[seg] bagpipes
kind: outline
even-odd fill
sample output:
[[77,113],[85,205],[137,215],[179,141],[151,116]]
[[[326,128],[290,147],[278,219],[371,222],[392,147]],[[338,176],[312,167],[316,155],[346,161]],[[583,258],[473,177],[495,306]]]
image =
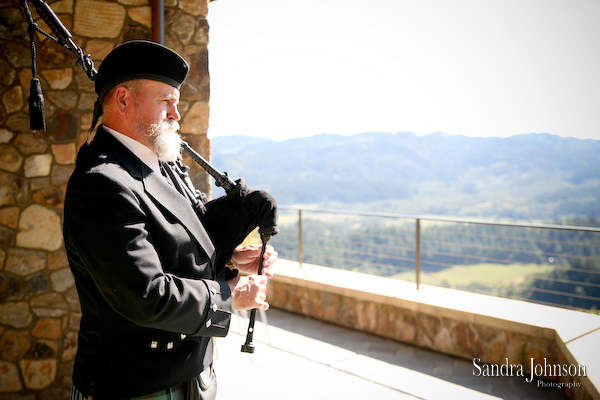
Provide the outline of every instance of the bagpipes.
[[[184,190],[214,243],[216,250],[216,267],[224,268],[237,246],[241,244],[249,234],[257,228],[262,242],[258,274],[262,273],[265,250],[268,242],[272,236],[278,233],[278,208],[275,199],[265,191],[248,189],[243,179],[231,181],[226,173],[221,173],[189,146],[186,141],[181,141],[181,148],[210,175],[215,179],[216,185],[224,188],[226,194],[208,202],[206,195],[195,188],[189,176],[189,167],[184,165],[181,155],[175,163],[169,163],[172,170],[179,175],[184,184]],[[44,111],[44,102],[40,82],[36,75],[36,50],[34,38],[35,31],[40,33],[70,50],[77,56],[77,65],[81,65],[89,78],[94,82],[97,73],[90,55],[84,54],[83,50],[73,42],[71,34],[52,10],[49,5],[42,0],[31,0],[38,14],[57,37],[51,36],[39,28],[32,16],[26,0],[19,0],[24,9],[25,15],[29,25],[28,31],[31,42],[32,66],[32,77],[29,100],[30,110],[30,130],[42,131],[46,130]],[[256,309],[251,311],[246,341],[242,348],[243,352],[254,353],[254,346],[252,342]]]

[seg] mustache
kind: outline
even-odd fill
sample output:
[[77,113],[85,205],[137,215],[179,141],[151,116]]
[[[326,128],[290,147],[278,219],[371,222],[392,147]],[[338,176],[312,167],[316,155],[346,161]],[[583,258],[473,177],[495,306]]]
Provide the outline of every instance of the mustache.
[[178,132],[180,129],[180,125],[177,121],[171,120],[164,120],[159,122],[151,124],[150,127],[150,136],[157,136],[163,134],[168,131],[173,131]]

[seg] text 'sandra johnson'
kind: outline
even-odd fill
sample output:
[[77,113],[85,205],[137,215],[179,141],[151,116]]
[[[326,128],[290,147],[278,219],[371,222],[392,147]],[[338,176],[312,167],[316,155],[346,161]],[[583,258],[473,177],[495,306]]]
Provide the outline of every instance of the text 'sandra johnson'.
[[[542,364],[535,364],[534,358],[530,358],[529,377],[525,379],[528,383],[532,382],[535,377],[539,377],[544,379],[564,376],[573,377],[586,377],[586,366],[577,364],[549,364],[545,357]],[[473,373],[474,376],[490,377],[509,376],[520,376],[525,377],[525,367],[521,364],[510,364],[507,357],[504,364],[491,364],[481,363],[480,358],[473,358],[473,364],[474,368]]]

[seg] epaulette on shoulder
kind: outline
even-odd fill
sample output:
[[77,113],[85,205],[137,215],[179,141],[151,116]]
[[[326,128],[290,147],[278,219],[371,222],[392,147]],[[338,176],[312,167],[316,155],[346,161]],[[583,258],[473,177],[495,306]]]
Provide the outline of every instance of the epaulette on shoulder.
[[89,170],[91,172],[100,172],[107,164],[110,160],[111,158],[112,157],[105,153],[100,153],[97,158],[92,164]]

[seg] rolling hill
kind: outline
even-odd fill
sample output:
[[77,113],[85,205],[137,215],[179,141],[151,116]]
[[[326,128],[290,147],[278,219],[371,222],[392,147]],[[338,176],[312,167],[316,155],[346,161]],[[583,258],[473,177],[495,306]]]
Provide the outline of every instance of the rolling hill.
[[[422,136],[410,132],[394,133],[369,132],[350,136],[326,134],[280,141],[243,136],[226,136],[212,139],[212,162],[220,171],[227,171],[233,179],[243,176],[250,188],[263,189],[272,194],[281,205],[299,205],[412,214],[426,214],[487,217],[547,221],[577,216],[600,216],[600,141],[558,137],[548,134],[527,134],[501,138],[476,138],[438,133]],[[222,195],[222,189],[215,188],[212,196]]]

